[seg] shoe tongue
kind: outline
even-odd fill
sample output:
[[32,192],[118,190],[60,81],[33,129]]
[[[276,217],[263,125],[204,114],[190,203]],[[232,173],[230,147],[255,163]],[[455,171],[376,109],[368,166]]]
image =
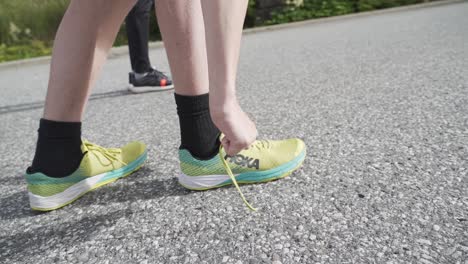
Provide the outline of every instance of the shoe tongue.
[[83,154],[87,152],[88,152],[88,148],[85,146],[84,141],[81,145],[81,150]]

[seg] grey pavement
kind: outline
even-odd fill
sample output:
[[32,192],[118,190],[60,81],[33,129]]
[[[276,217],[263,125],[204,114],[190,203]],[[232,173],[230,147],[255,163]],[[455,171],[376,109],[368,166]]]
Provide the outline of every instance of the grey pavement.
[[[287,179],[265,184],[242,186],[244,193],[259,211],[252,213],[243,205],[235,188],[224,188],[203,192],[190,192],[179,186],[175,178],[179,171],[177,153],[179,130],[172,92],[132,95],[125,91],[129,63],[127,57],[114,58],[108,62],[89,102],[84,123],[84,137],[105,146],[117,146],[134,139],[148,143],[150,157],[144,168],[131,176],[88,194],[74,204],[54,212],[38,214],[29,209],[23,173],[33,157],[38,121],[41,116],[48,75],[48,65],[28,66],[0,71],[0,207],[0,263],[298,263],[468,263],[468,2],[451,5],[314,24],[244,36],[239,72],[239,96],[245,110],[255,117],[261,138],[271,139],[301,137],[308,145],[308,155],[302,168]],[[155,48],[151,53],[154,64],[167,71],[168,65],[164,50]]]

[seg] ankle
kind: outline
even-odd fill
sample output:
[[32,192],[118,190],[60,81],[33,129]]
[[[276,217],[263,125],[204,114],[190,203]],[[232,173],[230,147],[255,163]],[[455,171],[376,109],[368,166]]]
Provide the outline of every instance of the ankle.
[[175,94],[181,134],[181,144],[180,149],[186,149],[195,157],[202,160],[210,159],[216,155],[220,144],[219,139],[220,132],[211,119],[209,105],[209,94],[205,94],[196,96],[186,96]]
[[74,172],[79,166],[83,157],[83,154],[81,150],[81,122],[58,122],[45,119],[41,119],[39,129],[35,155],[31,166],[28,170],[28,173],[40,172],[51,177],[64,177]]

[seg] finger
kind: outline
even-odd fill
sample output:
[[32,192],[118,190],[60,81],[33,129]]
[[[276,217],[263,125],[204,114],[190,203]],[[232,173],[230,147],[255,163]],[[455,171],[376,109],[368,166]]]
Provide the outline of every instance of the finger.
[[241,151],[237,149],[234,149],[232,145],[230,145],[229,148],[227,148],[225,149],[228,156],[234,156]]
[[226,153],[229,155],[228,151],[230,148],[230,141],[228,139],[224,138],[221,141],[221,143],[223,147],[224,148]]
[[244,148],[248,147],[248,145],[241,143],[233,143],[231,142],[229,150],[229,155],[232,156],[236,155],[237,154],[243,150]]
[[227,146],[229,144],[229,140],[225,137],[224,136],[221,140],[221,144],[224,146]]
[[232,152],[230,146],[229,148],[225,148],[225,151],[228,157],[229,155],[230,157],[236,155],[232,153],[234,152]]
[[226,152],[229,156],[234,156],[239,153],[242,149],[243,148],[241,148],[233,142],[231,141],[230,141],[228,146],[229,147],[225,148]]

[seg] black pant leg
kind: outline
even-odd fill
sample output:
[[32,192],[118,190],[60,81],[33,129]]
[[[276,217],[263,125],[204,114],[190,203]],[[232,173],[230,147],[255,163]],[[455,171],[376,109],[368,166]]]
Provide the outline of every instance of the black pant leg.
[[149,25],[150,13],[154,4],[154,0],[138,0],[136,4],[129,13],[126,18],[126,28],[128,39],[128,43],[132,70],[138,73],[148,72],[151,67],[148,51],[149,31]]

